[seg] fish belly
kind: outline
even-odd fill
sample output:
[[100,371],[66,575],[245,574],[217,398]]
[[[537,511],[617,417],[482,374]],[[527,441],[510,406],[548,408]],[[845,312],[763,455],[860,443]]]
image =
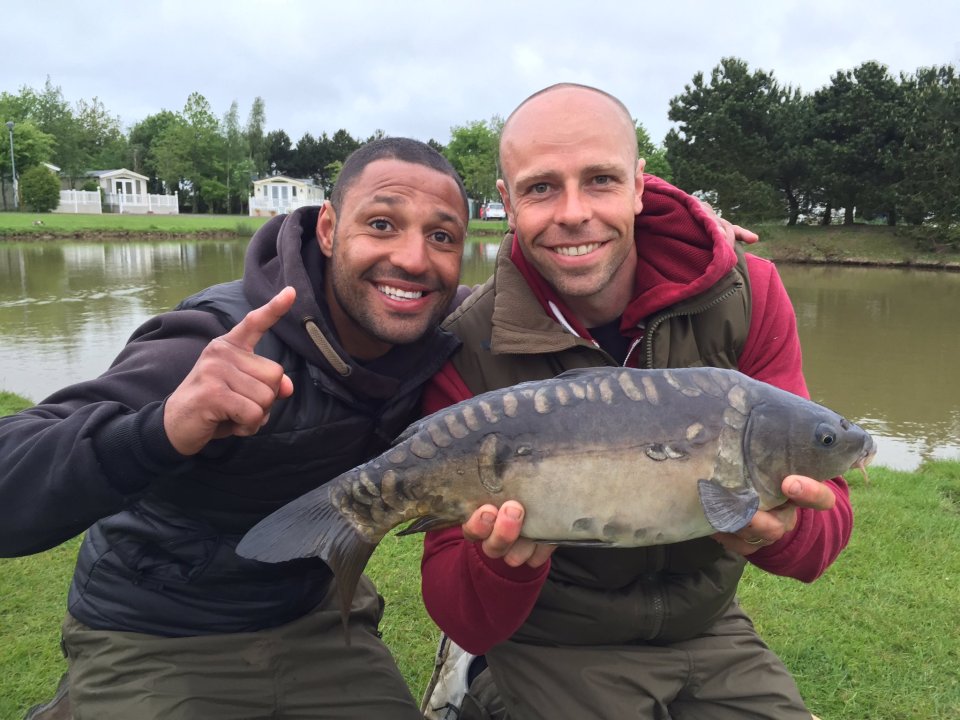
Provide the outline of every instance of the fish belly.
[[656,461],[634,455],[627,460],[618,461],[607,456],[582,457],[572,464],[561,459],[541,462],[534,468],[520,469],[504,483],[504,500],[508,496],[521,502],[526,510],[522,534],[528,538],[561,544],[590,543],[626,547],[671,543],[711,534],[713,530],[705,517],[700,503],[697,485],[699,478],[710,478],[713,468],[709,462],[691,459]]

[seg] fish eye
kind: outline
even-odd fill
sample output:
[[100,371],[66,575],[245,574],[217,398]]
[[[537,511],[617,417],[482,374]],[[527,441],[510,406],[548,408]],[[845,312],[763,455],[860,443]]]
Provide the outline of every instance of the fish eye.
[[820,425],[817,429],[816,434],[816,439],[818,443],[825,447],[830,447],[836,442],[837,437],[833,430],[824,425]]

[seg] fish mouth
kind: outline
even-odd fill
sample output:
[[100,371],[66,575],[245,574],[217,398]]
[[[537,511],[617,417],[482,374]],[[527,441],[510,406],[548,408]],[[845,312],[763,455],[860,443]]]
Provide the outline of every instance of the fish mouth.
[[868,444],[866,444],[859,458],[855,461],[851,467],[859,469],[863,476],[865,485],[869,485],[869,478],[866,468],[873,460],[877,452],[877,447],[872,437],[868,436]]

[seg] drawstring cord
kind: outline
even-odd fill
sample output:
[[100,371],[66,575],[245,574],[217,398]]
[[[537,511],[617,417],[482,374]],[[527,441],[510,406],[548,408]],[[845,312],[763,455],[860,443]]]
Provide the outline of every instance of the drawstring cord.
[[324,335],[312,317],[304,317],[303,324],[308,334],[318,349],[334,370],[344,377],[350,376],[352,368],[340,357]]

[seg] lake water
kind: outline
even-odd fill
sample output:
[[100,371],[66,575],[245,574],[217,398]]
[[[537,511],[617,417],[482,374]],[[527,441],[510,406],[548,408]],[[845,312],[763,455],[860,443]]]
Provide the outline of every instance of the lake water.
[[[796,309],[808,383],[814,398],[864,425],[879,441],[878,465],[913,470],[923,458],[960,458],[960,273],[889,269],[782,265],[781,272]],[[13,391],[38,401],[59,387],[102,373],[134,329],[153,314],[172,308],[184,297],[204,287],[241,276],[246,240],[84,243],[0,243],[0,389]],[[491,273],[496,242],[470,244],[464,263],[464,283],[479,284]]]

